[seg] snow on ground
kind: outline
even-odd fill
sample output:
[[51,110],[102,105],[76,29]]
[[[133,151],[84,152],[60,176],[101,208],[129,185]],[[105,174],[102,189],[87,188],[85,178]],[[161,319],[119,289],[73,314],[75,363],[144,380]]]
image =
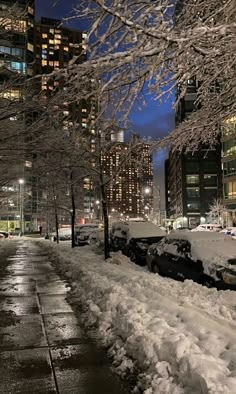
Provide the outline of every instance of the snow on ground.
[[178,282],[152,274],[130,262],[127,258],[119,254],[105,262],[102,256],[97,255],[88,247],[71,249],[61,243],[59,246],[46,241],[41,241],[41,245],[49,251],[52,260],[69,279],[72,285],[72,302],[82,302],[87,308],[88,324],[96,324],[104,343],[110,346],[117,371],[124,376],[136,367],[143,372],[139,376],[136,391],[148,394],[195,394],[204,393],[216,394],[225,393],[236,394],[236,292],[222,291],[207,288],[190,281]]

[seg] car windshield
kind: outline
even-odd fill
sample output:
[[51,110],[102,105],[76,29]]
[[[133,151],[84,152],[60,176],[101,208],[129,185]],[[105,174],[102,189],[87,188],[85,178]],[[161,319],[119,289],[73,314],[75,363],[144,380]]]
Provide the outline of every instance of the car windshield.
[[78,233],[90,233],[98,228],[97,226],[85,226],[80,228],[79,228],[75,231]]
[[159,237],[154,237],[138,238],[134,238],[135,242],[143,243],[144,244],[151,245],[151,244],[159,242],[162,238],[161,236],[157,236]]

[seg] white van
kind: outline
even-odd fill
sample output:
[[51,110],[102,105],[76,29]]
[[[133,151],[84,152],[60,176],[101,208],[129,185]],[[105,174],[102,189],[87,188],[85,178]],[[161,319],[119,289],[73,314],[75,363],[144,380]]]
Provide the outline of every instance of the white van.
[[221,225],[217,224],[212,224],[209,223],[205,224],[201,224],[199,225],[195,228],[190,231],[214,231],[219,232],[224,228]]

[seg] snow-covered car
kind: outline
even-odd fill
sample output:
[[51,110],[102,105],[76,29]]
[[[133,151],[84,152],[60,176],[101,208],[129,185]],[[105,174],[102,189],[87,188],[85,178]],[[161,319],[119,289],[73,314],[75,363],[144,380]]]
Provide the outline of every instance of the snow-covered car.
[[92,231],[89,236],[88,240],[88,244],[91,245],[95,245],[99,248],[103,249],[104,245],[104,228],[97,228],[97,229]]
[[229,237],[219,233],[218,232],[180,232],[172,233],[163,238],[159,243],[151,246],[148,250],[146,259],[148,268],[152,272],[179,280],[191,279],[199,283],[220,288],[231,288],[236,290],[236,244],[234,240]]
[[116,251],[121,250],[123,254],[127,255],[131,261],[141,265],[146,265],[146,256],[147,250],[150,245],[159,241],[166,235],[165,231],[161,230],[158,226],[150,222],[135,222],[132,221],[128,222],[123,222],[113,223],[110,234],[111,250]]
[[[67,228],[60,228],[58,231],[59,240],[62,241],[71,240],[71,227]],[[56,232],[52,232],[54,233],[51,233],[50,238],[52,241],[56,241]]]
[[224,228],[221,225],[217,224],[213,224],[207,223],[209,224],[201,224],[197,226],[198,227],[192,229],[191,231],[195,232],[196,231],[212,231],[219,232]]
[[80,246],[85,245],[90,243],[89,240],[89,238],[91,234],[92,233],[99,228],[99,225],[97,224],[92,223],[88,223],[82,225],[76,226],[75,231],[75,235],[76,241],[79,247]]
[[0,239],[4,239],[6,237],[4,235],[0,233]]
[[236,227],[227,227],[222,230],[220,232],[226,235],[235,236],[236,236]]
[[1,230],[0,231],[1,239],[3,237],[4,238],[8,238],[9,237],[9,233],[7,231]]

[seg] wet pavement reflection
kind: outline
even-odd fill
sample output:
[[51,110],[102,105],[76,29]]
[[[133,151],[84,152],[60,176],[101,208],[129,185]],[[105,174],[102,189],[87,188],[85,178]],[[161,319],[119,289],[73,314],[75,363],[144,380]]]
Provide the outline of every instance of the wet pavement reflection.
[[0,387],[0,393],[8,394],[23,393],[21,394],[32,393],[47,394],[51,393],[72,394],[128,394],[131,390],[130,386],[119,379],[117,375],[112,372],[105,350],[101,348],[94,338],[87,334],[81,322],[67,301],[66,296],[70,288],[67,283],[59,278],[46,255],[42,252],[37,244],[22,240],[18,241],[11,240],[11,247],[8,251],[0,252]]

